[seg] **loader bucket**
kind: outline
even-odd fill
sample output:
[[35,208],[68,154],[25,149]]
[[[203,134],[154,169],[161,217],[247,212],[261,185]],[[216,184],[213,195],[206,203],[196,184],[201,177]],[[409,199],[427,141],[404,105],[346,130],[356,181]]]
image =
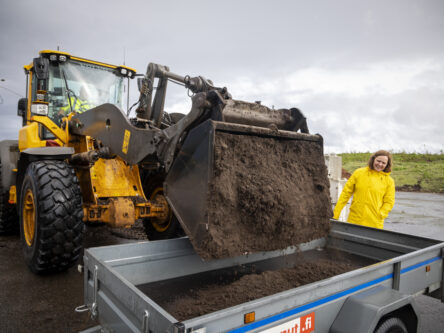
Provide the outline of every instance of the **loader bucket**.
[[329,229],[329,219],[332,215],[329,193],[329,183],[323,153],[323,140],[320,136],[239,124],[207,120],[189,132],[165,180],[164,188],[167,199],[170,205],[197,252],[203,259],[230,257],[256,252],[279,250],[315,239],[325,237]]

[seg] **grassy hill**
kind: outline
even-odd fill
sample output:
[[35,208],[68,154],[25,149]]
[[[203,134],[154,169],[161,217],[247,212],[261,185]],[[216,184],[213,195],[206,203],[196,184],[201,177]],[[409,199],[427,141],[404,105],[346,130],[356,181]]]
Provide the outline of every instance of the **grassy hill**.
[[[398,190],[427,192],[444,193],[444,154],[419,154],[393,153],[393,166],[391,175],[395,181],[396,186]],[[366,166],[372,153],[345,153],[339,154],[342,158],[343,168],[347,171],[351,173],[356,169],[360,167]]]

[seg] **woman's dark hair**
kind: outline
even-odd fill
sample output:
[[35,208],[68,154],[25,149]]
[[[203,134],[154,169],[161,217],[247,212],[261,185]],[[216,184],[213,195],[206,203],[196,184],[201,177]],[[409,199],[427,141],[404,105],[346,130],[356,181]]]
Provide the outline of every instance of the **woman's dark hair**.
[[384,156],[388,157],[388,162],[384,170],[382,171],[387,172],[391,172],[392,164],[392,156],[390,153],[390,152],[384,150],[380,150],[372,154],[372,155],[369,160],[368,165],[370,169],[374,170],[373,164],[375,159],[380,156]]

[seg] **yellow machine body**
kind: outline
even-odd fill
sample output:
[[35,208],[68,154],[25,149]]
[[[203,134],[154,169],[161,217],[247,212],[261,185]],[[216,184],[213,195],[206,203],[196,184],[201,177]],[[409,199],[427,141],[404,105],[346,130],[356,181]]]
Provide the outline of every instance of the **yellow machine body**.
[[[325,209],[319,213],[319,221],[327,221],[331,215],[327,186],[320,181],[326,175],[323,157],[323,140],[319,135],[310,135],[304,115],[296,108],[276,110],[254,103],[233,100],[226,87],[218,87],[203,77],[183,76],[170,72],[168,67],[150,63],[145,74],[138,84],[140,94],[135,111],[136,117],[130,118],[129,95],[126,96],[126,111],[123,103],[135,71],[127,66],[116,66],[73,56],[65,52],[45,50],[31,64],[24,67],[27,78],[27,97],[19,100],[17,113],[22,119],[23,128],[19,131],[19,141],[0,142],[1,161],[9,167],[2,168],[2,186],[1,199],[8,198],[9,204],[17,204],[25,259],[33,272],[46,272],[62,270],[75,264],[81,254],[85,222],[107,224],[113,227],[128,227],[141,218],[147,236],[151,240],[188,235],[195,249],[205,259],[255,252],[270,236],[262,227],[250,224],[262,219],[242,209],[240,197],[259,199],[251,206],[260,212],[270,209],[267,198],[259,195],[273,186],[268,183],[270,169],[256,170],[260,181],[255,192],[251,186],[244,186],[248,191],[225,197],[226,188],[239,189],[238,179],[248,180],[249,172],[254,164],[248,164],[253,155],[260,158],[275,154],[279,162],[288,154],[295,158],[291,171],[285,163],[277,163],[273,170],[274,176],[295,181],[288,188],[297,189],[280,200],[280,187],[274,192],[282,206],[295,208],[283,229],[279,227],[273,237],[287,241],[264,250],[277,250],[291,245],[297,235],[287,233],[290,229],[297,233],[297,223],[307,225],[306,221],[293,218],[300,216],[296,206],[292,206],[294,198],[307,197],[307,201],[315,203],[319,197]],[[191,110],[186,114],[165,112],[165,98],[169,81],[182,85],[193,93]],[[230,166],[247,165],[242,172],[222,173]],[[240,241],[233,245],[223,237],[231,232]],[[17,225],[0,220],[0,230],[11,229]],[[275,225],[281,226],[282,215],[279,209]],[[253,147],[237,152],[232,147]],[[245,247],[248,238],[255,241]],[[306,164],[308,155],[314,160]],[[258,231],[253,238],[250,231]]]
[[[107,223],[114,227],[131,226],[138,218],[156,217],[163,216],[169,208],[158,202],[154,204],[147,200],[142,187],[138,165],[127,165],[118,155],[108,159],[100,158],[86,166],[75,167],[76,173],[82,192],[84,222],[98,222]],[[19,138],[18,142],[20,153],[29,148],[35,148],[51,146],[70,147],[74,148],[76,154],[92,151],[97,148],[97,142],[89,136],[80,136],[70,134],[68,126],[57,125],[49,116],[32,114],[31,110],[32,104],[49,104],[45,101],[38,98],[46,95],[46,91],[36,90],[37,80],[33,70],[33,63],[24,67],[28,77],[28,96],[26,113],[24,117],[24,125],[19,131]],[[58,51],[44,50],[39,53],[45,56],[53,55],[55,57],[63,56],[67,59],[113,70],[119,70],[123,73],[130,73],[135,74],[135,70],[129,67],[112,65],[73,56],[67,53]],[[10,186],[10,203],[16,203],[16,186]],[[60,122],[65,124],[69,121],[74,113],[70,113]],[[51,134],[49,139],[44,137],[44,131]]]

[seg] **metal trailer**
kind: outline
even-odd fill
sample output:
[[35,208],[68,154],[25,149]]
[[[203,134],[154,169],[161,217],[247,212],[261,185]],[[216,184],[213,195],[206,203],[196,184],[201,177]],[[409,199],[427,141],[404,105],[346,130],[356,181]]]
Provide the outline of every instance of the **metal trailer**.
[[[280,251],[261,253],[238,257],[204,262],[195,253],[187,238],[92,248],[85,251],[84,262],[84,288],[85,306],[98,321],[100,325],[84,331],[84,333],[101,332],[168,332],[172,333],[251,332],[307,333],[312,332],[391,332],[387,328],[396,321],[401,323],[394,327],[406,329],[395,332],[417,332],[419,320],[413,295],[423,293],[443,299],[443,263],[444,243],[430,239],[343,223],[332,220],[328,239],[320,239]],[[373,260],[374,264],[323,280],[181,322],[168,313],[141,290],[141,286],[151,283],[198,274],[231,267],[266,261],[277,262],[285,256],[315,249],[321,250],[326,247],[339,250]],[[246,315],[254,312],[255,318],[253,322],[245,323]]]

